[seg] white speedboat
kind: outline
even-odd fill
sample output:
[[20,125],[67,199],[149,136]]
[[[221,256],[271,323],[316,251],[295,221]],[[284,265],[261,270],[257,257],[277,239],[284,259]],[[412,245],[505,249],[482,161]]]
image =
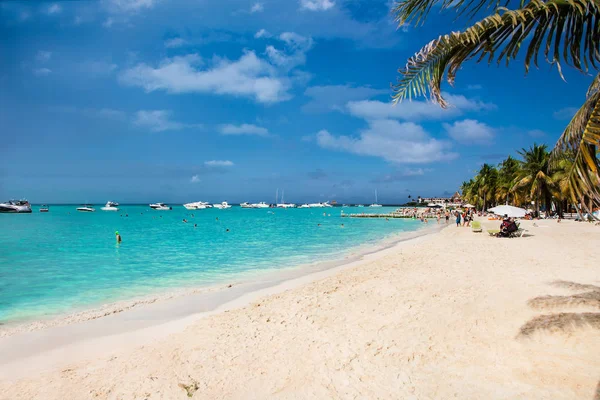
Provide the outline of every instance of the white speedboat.
[[200,202],[195,202],[184,204],[184,207],[189,210],[193,210],[204,209],[212,207],[212,206],[207,203],[199,201]]
[[172,207],[169,206],[164,203],[156,203],[148,205],[151,206],[149,207],[155,210],[172,210]]
[[295,208],[296,206],[295,204],[289,203],[281,203],[276,205],[277,208]]
[[323,203],[313,203],[307,205],[311,208],[318,208],[333,207],[327,202]]
[[357,205],[356,206],[356,207],[361,208],[362,208],[365,206],[361,204]]
[[32,211],[30,204],[27,200],[10,200],[0,204],[0,213],[31,213]]
[[95,212],[95,210],[92,205],[87,205],[87,204],[77,208],[77,211],[84,212]]
[[42,212],[49,212],[49,206],[47,205],[41,205],[39,211]]
[[306,204],[303,204],[297,207],[300,208],[310,208],[310,205],[305,203]]
[[253,205],[246,202],[242,202],[244,203],[240,203],[240,207],[243,208],[255,208],[252,206]]
[[256,203],[252,204],[252,208],[269,208],[270,206],[264,202],[258,202],[260,203]]
[[120,209],[117,207],[119,204],[115,202],[108,201],[105,206],[100,209],[103,211],[117,211]]
[[219,204],[213,204],[213,207],[219,209],[226,209],[231,208],[231,204],[230,206],[227,202],[223,202]]

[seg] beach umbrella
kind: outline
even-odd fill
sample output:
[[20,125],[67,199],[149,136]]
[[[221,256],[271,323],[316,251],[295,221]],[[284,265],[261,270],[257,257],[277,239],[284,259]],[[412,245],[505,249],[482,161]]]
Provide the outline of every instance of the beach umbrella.
[[470,204],[467,204],[463,207],[468,208],[475,208],[475,206]]
[[509,217],[524,217],[527,212],[525,209],[508,205],[501,205],[496,207],[488,209],[487,211],[499,215],[506,215]]

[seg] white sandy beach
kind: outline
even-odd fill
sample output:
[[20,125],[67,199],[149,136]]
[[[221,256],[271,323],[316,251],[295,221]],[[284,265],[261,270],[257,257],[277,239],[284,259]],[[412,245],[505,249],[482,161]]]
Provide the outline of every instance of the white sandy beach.
[[[406,242],[367,257],[358,262],[291,281],[243,297],[207,315],[197,315],[142,330],[98,338],[87,342],[52,346],[52,336],[47,351],[28,358],[0,359],[0,399],[184,399],[188,398],[213,399],[319,398],[488,399],[600,399],[600,252],[600,227],[585,223],[546,221],[523,221],[530,234],[518,239],[498,239],[451,226],[441,232]],[[0,338],[0,346],[18,338]],[[499,223],[484,221],[485,226]]]

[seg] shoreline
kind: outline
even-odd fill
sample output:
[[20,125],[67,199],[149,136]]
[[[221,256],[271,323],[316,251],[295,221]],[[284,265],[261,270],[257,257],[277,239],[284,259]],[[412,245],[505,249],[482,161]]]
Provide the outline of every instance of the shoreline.
[[70,312],[53,314],[48,316],[30,319],[11,321],[0,324],[0,339],[24,333],[64,326],[76,323],[99,319],[157,303],[166,302],[193,295],[204,295],[221,293],[234,287],[241,288],[248,286],[258,286],[262,287],[266,284],[274,284],[315,272],[328,269],[358,260],[362,257],[391,247],[400,242],[436,232],[446,227],[446,224],[432,224],[413,231],[394,233],[371,243],[363,243],[340,252],[331,254],[325,255],[326,260],[280,267],[276,269],[265,269],[239,273],[226,281],[188,287],[177,287],[164,290],[158,289],[151,294],[82,307],[76,307]]
[[[60,362],[72,362],[123,349],[123,344],[133,340],[137,343],[141,340],[152,341],[183,329],[197,320],[244,306],[261,297],[278,293],[295,288],[378,259],[407,245],[433,237],[452,224],[432,224],[419,230],[394,234],[370,245],[349,249],[344,258],[289,267],[264,273],[260,280],[239,282],[166,294],[162,296],[108,304],[104,307],[65,316],[47,321],[36,321],[14,327],[12,331],[5,328],[5,334],[0,336],[0,352],[3,356],[0,362],[0,377],[16,377],[25,372],[33,364],[41,370],[55,365],[57,351],[62,354]],[[72,355],[65,358],[65,354]]]

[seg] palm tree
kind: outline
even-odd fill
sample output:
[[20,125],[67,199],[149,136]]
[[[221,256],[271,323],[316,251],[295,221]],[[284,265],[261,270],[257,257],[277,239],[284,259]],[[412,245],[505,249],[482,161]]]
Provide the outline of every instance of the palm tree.
[[521,188],[525,189],[529,195],[529,198],[535,201],[536,211],[539,216],[541,200],[543,200],[547,210],[550,210],[551,192],[555,186],[554,182],[548,173],[550,156],[545,145],[538,145],[534,143],[529,149],[523,149],[517,153],[523,158],[521,164],[521,168],[517,176],[517,180],[513,190],[517,190]]
[[[462,31],[440,36],[429,43],[407,61],[407,65],[399,70],[401,77],[395,87],[394,102],[415,96],[430,94],[433,100],[444,108],[448,106],[442,95],[441,85],[444,78],[452,85],[459,69],[465,61],[472,59],[511,63],[516,59],[521,49],[526,48],[525,69],[527,72],[532,62],[536,65],[541,50],[547,62],[556,66],[562,78],[562,63],[585,73],[593,69],[595,76],[587,92],[586,100],[565,129],[552,152],[553,160],[568,151],[575,155],[568,175],[570,197],[576,203],[586,196],[592,203],[600,204],[599,172],[600,166],[595,152],[600,144],[600,73],[600,37],[598,26],[600,19],[600,0],[507,0],[503,2],[499,0],[399,0],[393,10],[399,25],[414,22],[418,24],[426,18],[430,10],[440,4],[442,9],[452,9],[461,15],[466,14],[472,18],[483,10],[497,6],[494,13]],[[501,3],[512,8],[499,7]],[[592,208],[584,203],[584,208]]]
[[505,204],[509,205],[509,197],[512,190],[514,186],[520,166],[519,162],[514,158],[509,156],[499,164],[498,176],[497,195],[497,200],[500,201],[505,200]]
[[486,211],[488,202],[490,199],[495,197],[496,187],[498,175],[496,168],[486,163],[482,165],[475,179],[478,189],[478,193],[479,197],[483,199],[483,204],[482,211]]

